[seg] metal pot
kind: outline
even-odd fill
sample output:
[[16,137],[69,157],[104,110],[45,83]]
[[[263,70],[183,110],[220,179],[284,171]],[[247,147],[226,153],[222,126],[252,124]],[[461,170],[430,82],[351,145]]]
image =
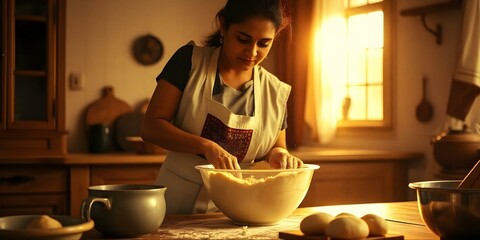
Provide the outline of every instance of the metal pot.
[[438,164],[445,169],[471,169],[480,158],[480,135],[466,129],[464,130],[451,130],[445,131],[439,134],[432,139],[434,157]]
[[106,236],[127,238],[136,237],[155,232],[162,223],[164,219],[166,211],[165,195],[166,187],[157,185],[127,184],[119,184],[115,185],[100,185],[88,187],[89,198],[84,199],[81,209],[82,219],[94,220],[95,229]]

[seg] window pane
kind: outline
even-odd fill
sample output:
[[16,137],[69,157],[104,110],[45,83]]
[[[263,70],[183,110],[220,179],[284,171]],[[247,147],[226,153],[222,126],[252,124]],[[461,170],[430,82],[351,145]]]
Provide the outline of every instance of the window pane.
[[367,52],[367,64],[368,80],[367,80],[369,84],[382,84],[383,82],[383,49],[369,49]]
[[382,120],[383,118],[383,90],[382,86],[369,86],[367,90],[368,100],[368,115],[367,119],[370,120]]
[[[343,109],[341,119],[345,120],[345,126],[370,126],[368,121],[374,122],[385,120],[384,113],[384,85],[385,83],[383,66],[385,53],[384,44],[384,14],[382,10],[382,0],[344,0],[344,5],[349,8],[356,8],[346,12],[347,28],[347,79],[345,87],[346,95],[340,96],[346,96],[350,103],[342,105]],[[346,118],[344,113],[348,113]],[[376,6],[367,6],[372,4]]]
[[348,0],[348,7],[355,7],[362,6],[367,4],[367,0]]
[[349,88],[349,93],[351,100],[349,115],[349,119],[352,120],[362,120],[366,119],[366,88],[363,86],[353,86]]
[[350,52],[349,50],[348,63],[348,84],[351,85],[365,84],[366,82],[366,68],[367,64],[366,62],[365,51],[363,50],[351,50]]
[[363,6],[369,4],[381,2],[384,0],[345,0],[344,2],[344,6],[349,7],[349,8]]
[[348,31],[348,36],[349,49],[361,49],[366,48],[368,31],[366,33],[367,27],[366,23],[367,24],[366,20],[367,20],[366,14],[360,14],[358,15],[354,15],[348,18],[348,27],[347,25]]
[[365,21],[363,27],[364,36],[368,39],[364,41],[367,43],[366,46],[372,48],[379,48],[383,47],[384,30],[383,25],[383,12],[381,11],[375,11],[377,12],[372,12],[366,15]]

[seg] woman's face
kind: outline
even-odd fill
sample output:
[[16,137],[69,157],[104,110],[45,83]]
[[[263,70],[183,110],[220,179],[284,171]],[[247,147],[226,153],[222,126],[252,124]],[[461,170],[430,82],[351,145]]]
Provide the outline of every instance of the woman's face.
[[249,70],[264,60],[271,48],[275,35],[275,27],[273,23],[266,18],[255,17],[251,18],[244,22],[230,25],[229,29],[223,29],[224,36],[223,49],[224,58],[226,66],[233,69],[241,71]]

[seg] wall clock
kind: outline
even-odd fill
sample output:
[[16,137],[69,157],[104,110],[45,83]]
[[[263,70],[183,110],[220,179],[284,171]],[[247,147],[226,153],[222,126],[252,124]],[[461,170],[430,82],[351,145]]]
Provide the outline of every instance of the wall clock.
[[163,54],[163,46],[160,40],[156,36],[149,34],[138,37],[138,38],[134,40],[133,47],[133,56],[137,62],[143,65],[151,65],[157,63],[161,58]]

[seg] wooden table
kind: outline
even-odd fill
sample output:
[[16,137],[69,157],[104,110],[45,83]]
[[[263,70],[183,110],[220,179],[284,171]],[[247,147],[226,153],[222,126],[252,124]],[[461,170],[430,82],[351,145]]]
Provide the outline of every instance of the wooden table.
[[[335,215],[344,212],[351,213],[360,217],[368,213],[373,213],[381,216],[388,220],[389,228],[389,234],[399,235],[403,235],[405,239],[427,240],[434,239],[440,239],[430,231],[421,220],[418,210],[416,201],[409,201],[407,202],[378,203],[323,206],[317,207],[299,208],[290,216],[273,226],[241,226],[233,224],[230,220],[221,213],[202,214],[190,215],[177,215],[167,216],[158,231],[150,235],[137,238],[149,240],[152,239],[278,239],[278,233],[281,231],[298,230],[300,222],[304,217],[314,212],[325,212]],[[96,231],[92,231],[85,234],[82,239],[108,239],[101,237]]]

